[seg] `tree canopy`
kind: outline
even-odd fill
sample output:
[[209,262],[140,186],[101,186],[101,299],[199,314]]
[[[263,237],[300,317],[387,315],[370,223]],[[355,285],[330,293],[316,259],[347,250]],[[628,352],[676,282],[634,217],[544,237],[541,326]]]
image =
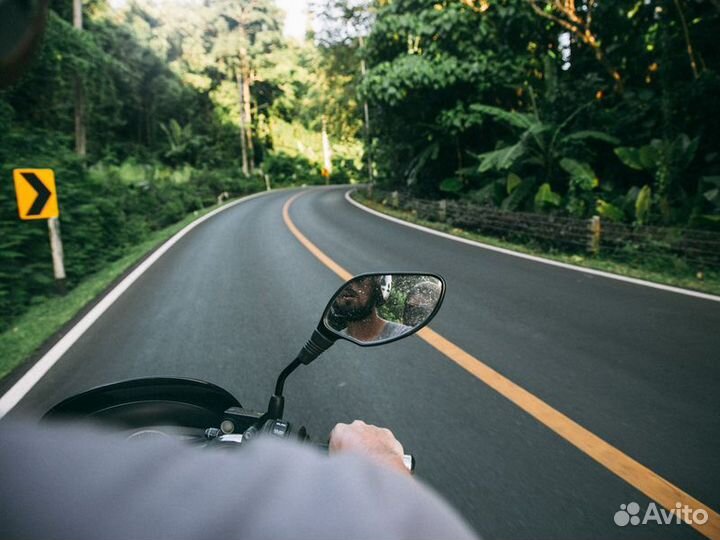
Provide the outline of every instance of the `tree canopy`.
[[[720,220],[718,192],[720,161],[717,144],[720,118],[716,96],[720,90],[719,57],[713,38],[720,28],[718,3],[689,0],[652,0],[620,3],[525,0],[449,0],[433,2],[414,0],[377,0],[366,5],[373,18],[362,48],[357,37],[350,40],[367,61],[369,70],[358,89],[370,102],[372,122],[372,150],[379,181],[387,186],[408,188],[421,195],[468,198],[506,208],[567,213],[584,218],[597,212],[610,219],[714,227]],[[646,213],[635,211],[648,196],[651,203]]]

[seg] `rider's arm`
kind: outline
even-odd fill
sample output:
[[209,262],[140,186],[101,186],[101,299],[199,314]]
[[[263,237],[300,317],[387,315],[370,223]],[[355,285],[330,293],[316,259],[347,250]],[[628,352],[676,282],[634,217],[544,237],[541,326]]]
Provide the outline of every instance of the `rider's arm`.
[[[469,540],[476,538],[469,527],[449,505],[420,482],[364,460],[352,452],[341,452],[331,459],[305,446],[260,437],[245,448],[224,447],[217,450],[194,447],[169,439],[126,441],[123,437],[86,427],[45,428],[30,424],[12,426],[2,422],[0,432],[0,538],[36,540],[122,540],[155,539],[189,540],[213,538],[253,540],[332,540],[438,539]],[[351,444],[341,429],[336,444]]]

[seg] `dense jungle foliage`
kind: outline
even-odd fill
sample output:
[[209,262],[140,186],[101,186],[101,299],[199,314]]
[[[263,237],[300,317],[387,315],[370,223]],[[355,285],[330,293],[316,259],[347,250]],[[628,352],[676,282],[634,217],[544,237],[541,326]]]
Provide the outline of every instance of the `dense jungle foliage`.
[[720,30],[720,3],[716,0],[633,0],[618,2],[551,0],[376,0],[371,2],[335,1],[320,11],[336,26],[322,36],[337,48],[352,48],[367,62],[367,76],[356,84],[369,105],[371,152],[378,184],[394,188],[408,188],[420,196],[464,198],[505,209],[560,213],[584,218],[596,214],[608,220],[717,228],[720,223],[720,102],[720,51],[715,40]]
[[[60,221],[69,288],[156,230],[168,226],[194,211],[216,204],[219,196],[235,196],[274,187],[327,182],[321,174],[323,163],[321,133],[324,115],[334,151],[332,182],[350,182],[361,150],[345,120],[335,121],[336,97],[346,92],[327,73],[321,52],[310,42],[300,42],[283,37],[283,15],[272,0],[221,0],[210,3],[136,1],[114,9],[104,0],[83,1],[83,29],[73,27],[73,2],[64,0],[52,3],[42,44],[20,80],[0,93],[0,212],[0,330],[30,305],[55,292],[46,221],[18,221],[11,171],[17,167],[53,168],[56,174],[61,211]],[[77,133],[78,114],[84,133]]]

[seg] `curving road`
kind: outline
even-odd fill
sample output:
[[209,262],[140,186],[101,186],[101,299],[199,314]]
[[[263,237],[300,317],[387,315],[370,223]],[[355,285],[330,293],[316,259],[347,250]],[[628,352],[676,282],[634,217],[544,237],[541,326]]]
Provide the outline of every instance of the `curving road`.
[[[720,436],[720,303],[534,262],[445,239],[381,219],[349,204],[344,196],[348,188],[309,189],[293,203],[288,214],[299,230],[323,252],[352,273],[381,270],[427,270],[443,274],[449,286],[444,306],[431,328],[621,451],[713,509],[720,509],[720,472],[716,447]],[[688,525],[615,526],[612,518],[622,505],[635,500],[644,510],[651,501],[646,496],[416,336],[384,347],[363,349],[341,341],[312,365],[295,373],[286,385],[286,417],[305,424],[317,438],[325,437],[335,422],[359,418],[390,427],[419,460],[418,474],[452,502],[485,538],[702,538]],[[125,378],[156,375],[201,378],[225,387],[250,408],[263,409],[278,373],[307,340],[329,296],[341,280],[301,245],[283,221],[282,207],[296,191],[279,191],[245,201],[204,222],[179,241],[133,284],[32,389],[10,415],[37,415],[62,398],[89,387]]]

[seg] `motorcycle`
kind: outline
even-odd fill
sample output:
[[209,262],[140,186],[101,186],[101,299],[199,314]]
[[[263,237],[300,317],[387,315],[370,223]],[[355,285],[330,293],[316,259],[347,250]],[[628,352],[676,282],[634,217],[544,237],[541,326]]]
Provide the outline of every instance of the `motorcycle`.
[[[412,335],[430,322],[440,309],[445,295],[446,287],[444,279],[437,274],[400,272],[361,274],[344,283],[330,299],[317,326],[294,360],[287,365],[278,376],[274,392],[264,413],[247,409],[228,391],[212,383],[186,378],[140,378],[100,386],[67,398],[51,408],[43,417],[44,421],[90,420],[123,432],[128,440],[157,437],[174,437],[203,445],[245,445],[261,434],[286,439],[291,438],[319,446],[327,451],[327,444],[313,443],[304,426],[297,426],[284,419],[284,386],[288,377],[302,365],[308,365],[341,338],[363,347],[384,345]],[[407,453],[404,458],[405,466],[412,472],[415,467],[415,458]]]

